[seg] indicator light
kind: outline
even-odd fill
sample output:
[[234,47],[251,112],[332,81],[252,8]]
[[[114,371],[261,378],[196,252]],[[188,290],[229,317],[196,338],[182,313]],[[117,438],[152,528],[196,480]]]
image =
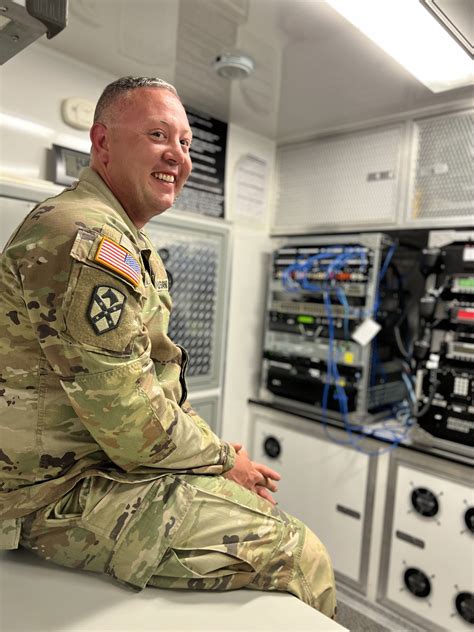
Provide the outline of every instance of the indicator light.
[[462,320],[471,322],[472,320],[474,323],[474,309],[459,309],[456,314],[457,320]]
[[297,322],[303,324],[313,324],[315,320],[314,317],[305,315],[301,315],[297,317]]

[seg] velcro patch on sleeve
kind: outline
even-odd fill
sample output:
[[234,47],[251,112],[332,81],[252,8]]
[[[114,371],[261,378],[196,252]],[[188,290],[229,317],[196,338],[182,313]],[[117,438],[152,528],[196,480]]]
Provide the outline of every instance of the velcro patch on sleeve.
[[141,267],[139,261],[127,250],[108,237],[104,236],[101,241],[94,259],[98,263],[105,267],[110,269],[122,276],[132,283],[136,288],[139,284],[141,279]]
[[97,335],[102,335],[118,327],[125,305],[127,298],[124,294],[115,287],[105,286],[96,286],[92,294],[91,301],[89,305],[88,314],[89,321]]

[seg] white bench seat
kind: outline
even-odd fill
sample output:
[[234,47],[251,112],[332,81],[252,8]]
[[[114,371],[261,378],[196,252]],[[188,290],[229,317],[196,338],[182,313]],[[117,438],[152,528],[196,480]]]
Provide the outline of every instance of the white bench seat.
[[106,578],[94,574],[66,569],[41,560],[26,550],[21,549],[16,551],[0,551],[0,632],[139,632],[143,631],[172,632],[282,631],[289,632],[309,631],[342,632],[346,629],[290,595],[283,593],[266,593],[250,590],[219,592],[168,590],[148,588],[139,593],[122,588]]

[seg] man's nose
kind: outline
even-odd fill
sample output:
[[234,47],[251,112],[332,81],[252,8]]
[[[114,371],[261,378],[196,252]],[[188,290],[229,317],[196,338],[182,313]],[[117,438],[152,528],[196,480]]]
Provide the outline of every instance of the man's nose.
[[170,141],[167,146],[164,157],[168,160],[181,164],[184,160],[185,156],[182,144],[179,140],[175,141]]

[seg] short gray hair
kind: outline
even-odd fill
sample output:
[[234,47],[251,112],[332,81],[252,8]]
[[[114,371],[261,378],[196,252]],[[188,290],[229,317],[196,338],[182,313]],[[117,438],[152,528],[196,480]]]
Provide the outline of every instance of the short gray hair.
[[153,77],[139,77],[127,76],[118,79],[106,86],[97,103],[94,114],[94,123],[101,120],[105,111],[121,96],[127,92],[139,88],[154,88],[165,89],[169,91],[179,98],[176,88],[171,84],[159,78]]

